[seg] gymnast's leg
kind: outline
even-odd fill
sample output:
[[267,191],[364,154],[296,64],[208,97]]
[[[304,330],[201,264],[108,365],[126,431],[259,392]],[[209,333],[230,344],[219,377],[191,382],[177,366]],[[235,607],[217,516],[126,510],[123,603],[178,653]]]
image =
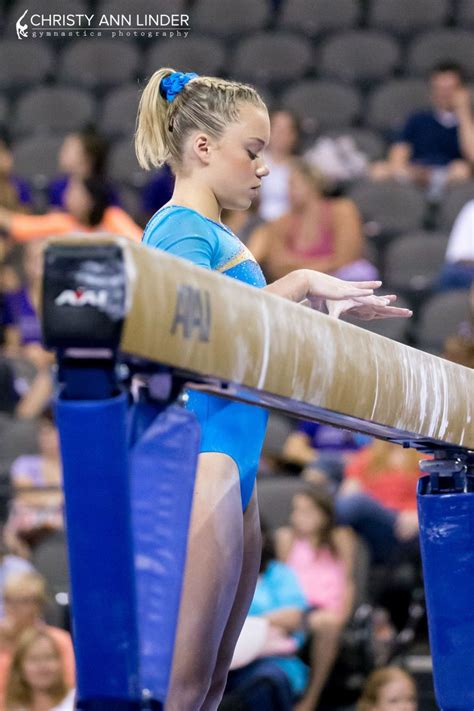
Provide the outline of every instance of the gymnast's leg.
[[215,711],[223,695],[226,683],[228,671],[232,658],[235,646],[249,609],[254,593],[259,572],[261,553],[261,536],[256,488],[255,486],[249,503],[244,513],[243,552],[242,570],[234,603],[222,639],[210,688],[202,707],[202,711]]
[[221,643],[237,593],[242,567],[243,545],[243,518],[238,470],[234,460],[226,455],[215,453],[203,453],[199,456],[190,526],[186,566],[169,691],[166,703],[166,711],[198,711],[202,706],[210,687]]

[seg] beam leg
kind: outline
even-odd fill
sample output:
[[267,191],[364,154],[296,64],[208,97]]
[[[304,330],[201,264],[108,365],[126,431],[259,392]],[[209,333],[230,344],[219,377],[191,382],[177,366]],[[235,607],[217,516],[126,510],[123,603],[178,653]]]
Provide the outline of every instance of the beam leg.
[[474,475],[474,470],[467,460],[451,459],[447,458],[422,463],[422,469],[430,474],[420,479],[418,490],[418,505],[421,547],[436,697],[442,711],[471,711],[474,707]]

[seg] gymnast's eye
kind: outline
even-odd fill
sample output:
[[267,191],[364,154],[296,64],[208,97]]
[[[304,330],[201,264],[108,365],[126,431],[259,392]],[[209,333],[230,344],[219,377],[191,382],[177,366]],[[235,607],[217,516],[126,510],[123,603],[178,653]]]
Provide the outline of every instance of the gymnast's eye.
[[247,150],[247,152],[251,160],[255,160],[258,156],[250,151],[251,150]]

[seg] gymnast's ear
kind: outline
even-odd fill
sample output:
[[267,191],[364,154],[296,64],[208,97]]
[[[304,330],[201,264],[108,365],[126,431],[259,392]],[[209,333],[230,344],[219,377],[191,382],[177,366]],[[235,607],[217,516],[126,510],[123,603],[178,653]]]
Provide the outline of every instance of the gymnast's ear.
[[193,158],[204,165],[208,165],[211,158],[211,154],[214,143],[207,133],[200,132],[195,134],[192,140],[192,150]]

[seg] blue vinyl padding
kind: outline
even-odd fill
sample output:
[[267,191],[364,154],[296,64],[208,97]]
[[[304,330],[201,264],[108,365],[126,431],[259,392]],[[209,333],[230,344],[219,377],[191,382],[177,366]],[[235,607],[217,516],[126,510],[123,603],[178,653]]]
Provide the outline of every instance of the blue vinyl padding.
[[127,398],[122,394],[111,399],[83,401],[57,399],[56,412],[62,451],[68,545],[71,581],[74,641],[76,658],[78,695],[80,699],[92,699],[104,697],[128,700],[140,700],[139,655],[131,516],[126,422]]
[[[177,405],[171,405],[160,413],[131,450],[130,460],[133,528],[134,533],[140,648],[141,687],[147,689],[152,699],[164,700],[167,693],[186,555],[189,524],[200,439],[200,427],[194,414]],[[149,413],[149,409],[145,404],[144,420]]]
[[433,494],[427,493],[429,477],[423,477],[418,484],[418,507],[420,530],[420,538],[430,633],[430,641],[437,701],[441,711],[472,711],[474,707],[474,493],[453,493]]

